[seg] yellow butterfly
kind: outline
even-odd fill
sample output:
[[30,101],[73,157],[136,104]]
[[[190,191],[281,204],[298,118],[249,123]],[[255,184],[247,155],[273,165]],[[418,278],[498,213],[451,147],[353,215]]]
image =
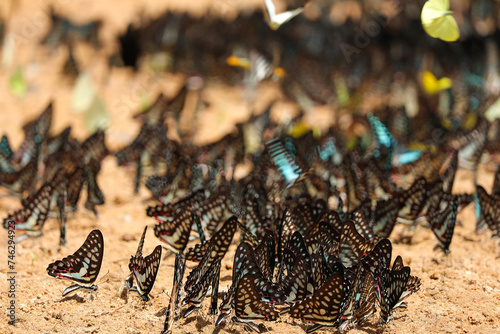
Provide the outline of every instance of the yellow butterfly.
[[439,38],[444,41],[451,42],[458,40],[460,36],[457,24],[455,20],[451,14],[449,0],[429,0],[424,5],[421,14],[421,19],[423,27],[427,34],[435,38]]
[[452,82],[450,78],[446,77],[444,77],[438,80],[432,73],[428,71],[424,71],[422,75],[422,85],[425,91],[429,94],[434,94],[438,92],[452,87]]

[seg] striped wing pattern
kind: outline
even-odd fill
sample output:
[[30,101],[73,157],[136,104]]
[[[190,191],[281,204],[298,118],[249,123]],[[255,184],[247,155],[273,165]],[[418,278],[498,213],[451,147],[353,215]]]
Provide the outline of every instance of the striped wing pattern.
[[95,281],[99,273],[102,263],[104,248],[104,241],[101,231],[96,229],[90,232],[82,246],[73,254],[66,257],[61,260],[56,261],[48,265],[47,269],[48,275],[58,278],[73,281],[79,285],[85,287],[90,287]]

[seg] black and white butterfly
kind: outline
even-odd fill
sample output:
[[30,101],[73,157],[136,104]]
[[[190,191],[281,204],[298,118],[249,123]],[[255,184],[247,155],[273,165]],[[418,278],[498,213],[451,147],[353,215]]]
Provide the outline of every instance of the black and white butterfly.
[[235,296],[235,316],[232,320],[235,322],[241,322],[257,332],[260,333],[259,327],[251,321],[256,320],[275,321],[279,316],[279,312],[271,305],[261,300],[261,298],[255,286],[256,277],[252,274],[248,273],[239,281]]
[[64,290],[62,294],[64,296],[80,288],[90,289],[95,291],[99,287],[93,284],[98,276],[102,263],[104,248],[104,240],[101,231],[97,229],[90,232],[82,246],[73,254],[66,257],[61,260],[58,260],[48,265],[47,270],[48,275],[58,278],[72,281],[77,284],[72,285]]
[[434,213],[429,217],[429,221],[432,229],[435,235],[439,241],[439,247],[446,253],[450,253],[449,246],[450,246],[456,222],[456,218],[458,209],[458,199],[454,198],[450,204],[449,201],[447,207],[441,210]]
[[193,216],[191,211],[180,208],[173,213],[173,221],[162,221],[154,226],[154,234],[162,241],[166,242],[168,247],[174,252],[177,253],[183,252],[187,244],[191,230],[191,228],[194,222]]
[[[312,296],[308,297],[303,300],[298,302],[291,306],[290,311],[290,317],[301,319],[304,321],[309,321],[321,326],[332,326],[337,321],[344,297],[344,284],[342,274],[336,273],[330,276],[326,282],[322,285],[320,289],[316,290]],[[316,329],[317,326],[312,326]]]
[[[149,294],[154,284],[161,261],[162,248],[159,244],[150,255],[143,257],[142,253],[142,249],[144,242],[144,238],[147,230],[146,226],[142,235],[137,252],[135,256],[131,256],[129,264],[130,275],[126,282],[126,284],[130,290],[138,292],[143,301],[149,301]],[[137,285],[133,287],[133,280],[134,278]]]
[[172,333],[173,324],[175,319],[175,315],[178,307],[179,297],[180,292],[182,287],[182,281],[184,274],[185,270],[185,266],[186,260],[182,253],[178,253],[175,258],[175,262],[173,284],[171,293],[170,298],[169,305],[166,311],[166,315],[164,327],[162,334]]
[[392,269],[383,268],[380,282],[378,284],[378,289],[375,290],[377,298],[380,304],[380,314],[383,322],[387,323],[393,310],[399,307],[404,307],[402,300],[402,297],[407,285],[410,275],[411,270],[410,267],[402,267],[398,265],[398,259],[396,259]]
[[[478,185],[476,188],[476,195],[478,200],[476,204],[479,210],[479,219],[485,223],[492,231],[494,236],[500,237],[500,225],[499,221],[500,217],[500,198],[498,194],[493,192],[490,196],[483,187]],[[481,230],[481,226],[479,223],[475,230]],[[495,192],[495,186],[493,190]]]

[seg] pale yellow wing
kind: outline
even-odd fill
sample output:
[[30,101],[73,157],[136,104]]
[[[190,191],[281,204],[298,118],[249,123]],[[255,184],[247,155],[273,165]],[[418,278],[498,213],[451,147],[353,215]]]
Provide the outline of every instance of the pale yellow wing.
[[448,42],[456,41],[460,36],[458,26],[455,20],[451,15],[452,13],[449,9],[449,0],[429,0],[424,4],[421,15],[421,19],[424,30],[432,37],[441,39]]

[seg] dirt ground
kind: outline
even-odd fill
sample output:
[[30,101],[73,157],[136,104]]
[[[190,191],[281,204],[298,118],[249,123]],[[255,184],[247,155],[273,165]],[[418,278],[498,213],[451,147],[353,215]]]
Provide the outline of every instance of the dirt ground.
[[[83,208],[83,199],[79,209],[68,221],[67,244],[60,249],[58,242],[59,234],[56,220],[50,218],[45,225],[43,237],[24,241],[16,246],[16,301],[18,322],[15,327],[7,325],[6,316],[0,322],[0,333],[159,333],[163,328],[164,317],[155,315],[168,305],[173,276],[174,256],[162,261],[149,304],[145,304],[134,294],[129,294],[128,303],[118,297],[118,291],[128,273],[128,260],[135,252],[143,227],[154,225],[154,220],[145,216],[145,208],[154,203],[143,186],[138,195],[133,195],[133,171],[118,167],[114,156],[108,156],[103,162],[98,181],[106,197],[106,205],[97,208],[100,214],[99,220]],[[395,314],[395,320],[383,326],[374,321],[349,333],[500,333],[500,248],[489,232],[479,235],[475,234],[474,208],[471,204],[458,217],[463,226],[457,226],[448,256],[432,249],[437,241],[430,230],[419,227],[412,232],[398,225],[390,238],[393,243],[393,258],[400,253],[406,265],[411,265],[412,274],[422,278],[422,289],[408,299],[408,308]],[[9,30],[16,38],[15,55],[11,64],[0,69],[0,133],[8,135],[14,148],[22,141],[21,125],[39,113],[52,98],[56,107],[51,131],[58,132],[68,125],[73,125],[73,135],[81,139],[88,135],[80,115],[70,114],[71,82],[59,73],[65,54],[61,48],[50,53],[36,44],[48,28],[47,2],[25,1],[0,2],[0,14],[8,18]],[[167,76],[152,80],[144,74],[135,74],[126,69],[106,70],[105,51],[95,56],[91,50],[82,46],[75,51],[90,72],[113,120],[107,132],[107,145],[113,151],[130,142],[140,126],[130,118],[139,108],[143,94],[153,99],[159,91],[172,95],[179,84],[179,77]],[[105,241],[104,259],[98,281],[99,289],[92,299],[84,290],[63,299],[61,293],[68,283],[48,276],[45,271],[48,264],[73,252],[81,245],[89,232],[97,227],[102,231]],[[132,21],[139,11],[136,1],[54,0],[55,8],[77,20],[95,19],[106,13],[106,23],[101,37],[111,43],[112,36],[125,29],[127,22]],[[205,93],[211,98],[225,103],[222,108],[237,110],[227,122],[214,122],[199,134],[201,140],[208,140],[210,135],[229,131],[234,121],[244,119],[248,111],[242,99],[243,89],[212,86]],[[243,327],[226,323],[216,328],[206,305],[201,312],[174,323],[174,333],[244,333]],[[0,233],[0,303],[3,315],[7,316],[7,233]],[[8,81],[17,64],[22,64],[29,87],[25,98],[16,98],[9,92]],[[269,333],[304,333],[305,324],[285,316],[276,323],[264,323]],[[236,246],[234,242],[222,264],[220,287],[226,289],[231,279],[232,261]],[[472,172],[459,170],[454,192],[473,192]],[[3,188],[0,192],[0,218],[20,207],[19,201],[5,195]],[[491,190],[493,180],[492,168],[481,164],[478,174],[479,183]],[[175,5],[150,0],[143,2],[143,12],[151,14]],[[149,229],[143,252],[148,255],[159,242]],[[227,14],[236,7],[232,1],[216,0],[218,10]],[[218,109],[202,113],[200,122],[217,119]],[[269,94],[269,90],[262,89],[261,94]],[[195,265],[188,263],[187,272]]]

